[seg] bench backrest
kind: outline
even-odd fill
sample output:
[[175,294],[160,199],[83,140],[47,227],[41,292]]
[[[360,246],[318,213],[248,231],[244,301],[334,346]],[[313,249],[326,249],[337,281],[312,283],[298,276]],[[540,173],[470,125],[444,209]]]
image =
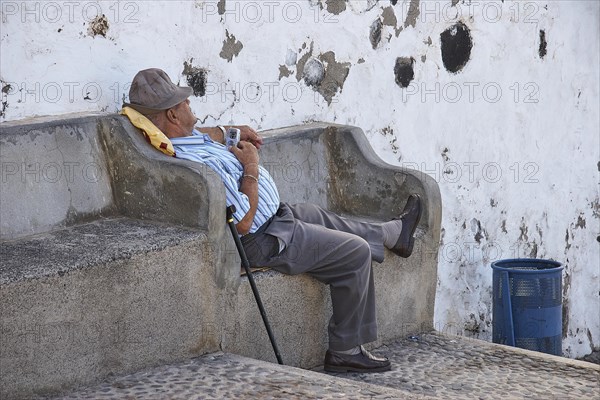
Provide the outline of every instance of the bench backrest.
[[[211,170],[201,164],[166,156],[150,146],[124,116],[104,115],[53,119],[46,122],[3,123],[0,127],[1,182],[0,201],[0,239],[5,240],[41,233],[106,216],[119,215],[201,228],[217,236],[223,227],[225,197],[222,182]],[[316,123],[263,132],[266,141],[261,151],[261,162],[270,171],[278,185],[282,201],[315,203],[339,213],[381,219],[398,214],[402,205],[398,198],[405,198],[411,193],[432,192],[439,196],[437,184],[425,174],[387,165],[374,153],[362,131],[354,127]],[[425,226],[435,226],[440,215],[430,214],[427,207],[423,220]]]
[[62,120],[29,124],[3,124],[0,131],[1,186],[0,197],[0,230],[2,239],[10,239],[44,232],[66,226],[78,222],[112,214],[115,210],[108,169],[95,117],[85,117],[69,120]]
[[166,156],[150,146],[139,132],[125,117],[117,115],[56,117],[43,120],[4,123],[0,125],[1,186],[0,195],[0,240],[8,240],[50,231],[105,217],[121,216],[176,224],[208,230],[218,236],[224,218],[225,206],[223,185],[217,176],[199,164]]

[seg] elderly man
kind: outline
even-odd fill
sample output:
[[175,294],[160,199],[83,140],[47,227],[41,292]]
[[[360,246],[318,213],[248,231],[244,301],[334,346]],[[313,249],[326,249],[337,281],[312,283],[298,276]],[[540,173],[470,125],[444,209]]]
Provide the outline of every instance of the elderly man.
[[146,116],[172,141],[177,157],[205,164],[219,174],[225,186],[227,205],[235,204],[237,211],[235,217],[241,239],[251,265],[269,267],[286,274],[305,273],[330,286],[333,312],[328,328],[329,348],[325,356],[324,367],[326,371],[343,372],[373,372],[390,370],[391,364],[387,358],[375,357],[362,346],[377,339],[372,261],[383,262],[385,247],[401,257],[410,257],[414,242],[413,235],[421,215],[421,201],[417,195],[410,195],[402,214],[398,218],[382,224],[368,223],[340,217],[315,205],[281,203],[276,185],[267,171],[259,165],[259,149],[263,141],[254,130],[246,126],[240,126],[242,139],[237,147],[226,148],[224,144],[225,127],[195,129],[197,120],[189,105],[190,88],[174,85],[164,70],[148,69],[139,72],[133,80],[129,95],[130,102],[123,105],[133,108]]

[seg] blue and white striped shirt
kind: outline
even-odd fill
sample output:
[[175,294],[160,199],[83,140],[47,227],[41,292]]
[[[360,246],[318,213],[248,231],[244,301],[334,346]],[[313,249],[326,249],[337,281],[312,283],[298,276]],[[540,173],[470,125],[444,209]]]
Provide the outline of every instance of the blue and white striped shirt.
[[[239,222],[251,208],[248,197],[239,190],[243,172],[243,166],[233,154],[222,144],[213,141],[210,137],[194,129],[192,136],[170,139],[176,151],[176,157],[202,163],[210,168],[220,176],[225,186],[227,205],[235,205],[236,211],[234,218]],[[259,167],[258,197],[259,197],[257,210],[249,233],[253,233],[276,213],[279,207],[280,199],[275,183],[266,169]]]

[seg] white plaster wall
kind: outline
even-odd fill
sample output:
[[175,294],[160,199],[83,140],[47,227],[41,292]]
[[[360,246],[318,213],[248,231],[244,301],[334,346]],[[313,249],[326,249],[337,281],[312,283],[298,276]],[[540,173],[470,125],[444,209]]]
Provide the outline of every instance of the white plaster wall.
[[[155,66],[166,70],[173,79],[185,85],[184,62],[208,70],[207,95],[191,101],[197,116],[207,124],[247,123],[261,129],[324,120],[363,127],[377,153],[389,163],[414,167],[435,177],[441,187],[444,209],[435,320],[437,329],[491,340],[491,260],[520,256],[550,258],[564,262],[565,356],[578,357],[600,348],[599,201],[599,3],[595,1],[456,1],[418,1],[419,15],[409,13],[409,1],[352,0],[345,4],[331,0],[250,1],[100,1],[40,2],[2,1],[1,43],[2,117],[4,121],[75,112],[116,112],[136,71]],[[312,48],[313,57],[333,50],[337,63],[348,63],[349,75],[330,103],[296,77],[294,58],[299,60]],[[440,33],[459,20],[469,27],[474,44],[469,61],[457,75],[445,71],[440,54]],[[405,90],[395,83],[394,68],[396,57],[414,57],[415,78]],[[230,62],[220,56],[227,32],[244,46]],[[387,10],[380,44],[373,50],[369,37],[371,23]],[[104,14],[108,24],[105,37],[88,31],[95,18]],[[547,56],[539,57],[540,30],[546,31]],[[280,78],[280,67],[287,61],[291,76]],[[404,21],[416,16],[414,27]]]

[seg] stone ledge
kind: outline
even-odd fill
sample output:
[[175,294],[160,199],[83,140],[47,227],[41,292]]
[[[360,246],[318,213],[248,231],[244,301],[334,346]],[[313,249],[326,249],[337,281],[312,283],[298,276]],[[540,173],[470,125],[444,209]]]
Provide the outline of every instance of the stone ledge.
[[135,255],[159,250],[198,239],[205,239],[205,234],[200,231],[178,226],[161,223],[156,223],[126,218],[115,218],[99,220],[21,239],[2,242],[0,249],[0,284],[4,285],[26,280],[30,280],[64,274],[75,270],[88,268],[101,264],[130,258]]

